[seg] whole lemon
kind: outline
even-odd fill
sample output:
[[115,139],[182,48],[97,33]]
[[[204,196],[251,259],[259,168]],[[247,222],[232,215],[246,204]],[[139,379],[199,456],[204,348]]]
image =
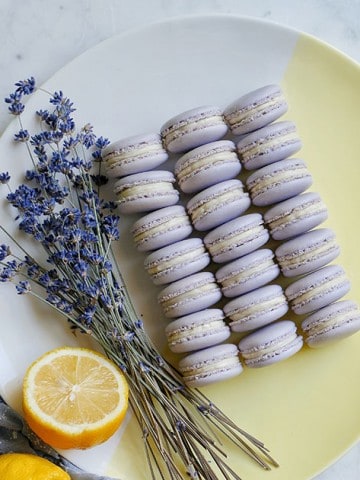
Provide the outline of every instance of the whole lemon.
[[8,453],[0,455],[0,479],[3,480],[71,480],[71,478],[67,472],[45,459],[32,454],[18,453]]

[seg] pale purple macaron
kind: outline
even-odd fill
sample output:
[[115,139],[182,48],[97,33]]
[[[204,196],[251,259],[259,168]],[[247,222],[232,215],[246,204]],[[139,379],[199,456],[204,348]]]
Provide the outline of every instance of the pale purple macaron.
[[275,251],[275,255],[282,272],[285,277],[294,277],[298,275],[303,275],[322,267],[334,260],[340,253],[340,248],[336,241],[336,236],[333,230],[326,228],[312,230],[287,241],[281,244]]
[[230,320],[230,327],[233,332],[245,332],[259,328],[272,322],[279,319],[288,312],[288,303],[282,288],[278,285],[267,285],[235,298],[224,305],[224,313]]
[[239,343],[239,348],[240,354],[246,366],[253,368],[264,367],[284,360],[296,354],[303,346],[303,337],[297,333],[297,328],[295,323],[289,320],[283,320],[265,326],[245,336]]
[[210,257],[201,238],[189,238],[166,246],[149,254],[144,261],[144,265],[145,269],[150,276],[155,285],[163,285],[180,279],[200,271],[210,263]]
[[107,175],[110,177],[120,177],[151,170],[165,162],[168,158],[168,154],[162,144],[162,140],[159,134],[145,134],[125,138],[112,143],[106,146],[101,154],[104,161]]
[[268,206],[285,200],[303,192],[312,185],[312,177],[305,163],[302,159],[290,158],[268,165],[257,170],[247,178],[246,183],[253,204],[257,206]]
[[170,244],[187,238],[193,231],[190,218],[182,205],[175,205],[156,210],[143,216],[135,222],[131,230],[134,242],[139,251],[148,251],[155,250]]
[[170,350],[176,353],[188,352],[205,348],[218,344],[229,338],[230,334],[230,328],[226,325],[223,310],[214,308],[212,309],[207,309],[184,316],[173,321],[166,327],[165,332]]
[[233,260],[249,253],[263,246],[269,239],[269,233],[264,227],[263,217],[257,213],[253,213],[244,215],[229,221],[209,232],[204,238],[204,243],[211,255],[213,261],[217,263],[227,262]]
[[264,215],[264,221],[268,228],[273,239],[278,240],[282,240],[289,239],[310,230],[319,225],[326,220],[328,216],[328,212],[327,208],[319,194],[315,192],[307,192],[279,203],[267,210]]
[[187,153],[178,159],[176,163],[174,172],[181,190],[186,193],[194,193],[215,184],[235,177],[241,171],[241,164],[237,155],[235,144],[231,141],[227,140],[223,140],[203,145]]
[[240,135],[248,133],[258,129],[276,120],[287,111],[288,107],[285,97],[280,86],[276,85],[266,85],[244,95],[229,105],[224,111],[224,117],[232,133],[236,135]]
[[324,346],[330,344],[335,341],[351,336],[360,330],[360,311],[358,306],[354,301],[349,300],[345,300],[333,303],[309,315],[301,324],[304,335],[305,341],[309,347],[315,348]]
[[241,181],[237,179],[233,179],[219,183],[199,192],[190,199],[187,204],[187,210],[191,218],[195,230],[204,231],[212,229],[242,214],[249,208],[251,201],[248,193],[244,191],[244,187]]
[[312,312],[328,305],[338,300],[350,291],[350,282],[343,268],[338,265],[329,265],[304,276],[290,284],[285,290],[285,294],[289,302],[291,308],[297,315],[306,314]]
[[146,212],[173,205],[179,200],[179,192],[174,188],[175,178],[170,171],[152,171],[135,174],[124,177],[117,181],[114,186],[114,192],[117,198],[118,207],[121,213],[126,214]]
[[179,317],[202,310],[211,306],[218,302],[222,297],[220,289],[216,282],[215,276],[210,272],[199,272],[172,283],[165,287],[158,295],[158,301],[166,317],[171,318]]
[[245,136],[237,143],[237,149],[241,162],[246,170],[251,170],[256,169],[270,164],[286,158],[300,150],[302,144],[297,132],[295,124],[290,121],[282,121],[271,124]]
[[234,377],[240,374],[243,370],[239,357],[238,350],[236,346],[232,344],[223,344],[207,348],[190,354],[183,358],[179,363],[179,370],[183,377],[184,383],[189,387],[201,387],[213,383],[226,380]]
[[279,275],[280,271],[279,267],[274,261],[274,253],[269,249],[259,249],[231,262],[226,264],[217,270],[216,274],[216,278],[220,285],[224,296],[229,297],[235,297],[246,293],[265,285],[275,279]]
[[170,152],[177,153],[185,152],[198,146],[218,140],[224,136],[227,132],[228,128],[224,120],[223,113],[218,107],[210,105],[206,105],[186,111],[168,120],[161,128],[161,134],[165,148]]

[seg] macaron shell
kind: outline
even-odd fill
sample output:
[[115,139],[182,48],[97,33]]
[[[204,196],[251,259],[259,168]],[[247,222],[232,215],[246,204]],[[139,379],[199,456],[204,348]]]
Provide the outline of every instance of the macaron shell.
[[224,307],[224,313],[230,320],[229,326],[233,332],[245,332],[259,328],[272,322],[280,318],[287,313],[289,308],[286,298],[282,289],[279,285],[267,285],[240,296],[226,303]]
[[126,176],[115,182],[114,189],[117,198],[118,208],[121,213],[126,214],[146,212],[173,205],[179,200],[179,192],[174,188],[175,178],[170,171],[152,171]]
[[354,302],[349,300],[344,300],[329,305],[308,316],[302,323],[302,327],[307,345],[312,348],[317,348],[329,345],[334,342],[348,337],[356,333],[360,330],[360,313],[358,305]]
[[302,193],[312,185],[312,177],[303,160],[299,159],[287,159],[275,163],[262,168],[256,171],[247,179],[246,184],[250,192],[252,203],[257,206],[268,206],[285,200],[301,193]]
[[277,363],[290,357],[297,353],[303,347],[303,340],[302,336],[297,334],[296,326],[294,322],[287,320],[283,320],[265,326],[256,331],[249,334],[238,343],[240,354],[244,361],[245,365],[251,368],[257,368],[271,365]]
[[227,132],[228,128],[224,120],[221,110],[213,106],[203,106],[182,113],[174,117],[165,123],[161,128],[161,134],[166,148],[169,152],[176,153],[181,153],[204,144],[218,140],[224,136]]
[[300,150],[302,146],[301,142],[296,131],[296,127],[294,123],[289,121],[284,121],[271,124],[245,136],[237,144],[237,149],[240,160],[245,169],[250,170],[257,169],[286,158]]
[[224,344],[207,348],[191,354],[183,358],[179,363],[179,369],[183,376],[183,379],[187,386],[192,387],[201,387],[213,383],[229,379],[242,373],[243,369],[239,357],[237,347],[232,344]]
[[214,184],[233,178],[238,175],[241,169],[241,164],[237,156],[235,144],[227,140],[214,142],[199,147],[182,156],[175,164],[175,173],[180,189],[186,193],[196,193]]
[[224,110],[224,117],[234,135],[242,135],[258,129],[276,120],[287,111],[288,107],[287,103],[281,88],[277,85],[267,85],[246,94],[235,101]]
[[340,252],[340,248],[336,241],[335,233],[329,229],[324,228],[310,231],[281,244],[275,251],[275,255],[280,266],[283,276],[290,278],[309,273],[326,265],[339,256]]
[[187,210],[191,218],[194,228],[199,231],[205,231],[210,230],[244,213],[249,207],[251,202],[248,193],[243,191],[243,185],[240,180],[234,179],[216,184],[202,191],[191,198],[187,204]]
[[158,249],[186,238],[191,234],[193,230],[190,219],[184,207],[180,205],[176,205],[159,209],[144,216],[135,222],[131,230],[136,247],[140,251],[146,252]]
[[265,223],[269,229],[271,237],[275,240],[286,240],[306,232],[318,226],[328,218],[328,211],[326,206],[317,192],[307,192],[279,203],[265,212],[264,217]]
[[235,297],[249,292],[267,284],[279,276],[280,270],[278,266],[273,260],[274,256],[272,251],[268,249],[260,249],[231,262],[218,269],[215,275],[217,280],[221,287],[222,292],[225,297]]
[[264,228],[262,215],[255,213],[241,216],[229,221],[209,232],[204,238],[204,242],[211,255],[212,259],[215,263],[222,263],[230,261],[245,255],[263,246],[269,239],[269,232]]
[[228,339],[230,335],[230,328],[225,324],[223,311],[219,309],[206,309],[201,311],[181,317],[173,321],[166,327],[165,332],[167,337],[170,350],[176,353],[183,353],[206,348],[220,343]]
[[170,284],[161,291],[158,296],[158,301],[163,309],[165,317],[172,318],[179,317],[205,309],[218,302],[221,298],[221,291],[216,282],[214,275],[210,272],[199,272]]
[[342,298],[350,289],[350,282],[346,276],[344,269],[338,265],[328,265],[297,280],[288,286],[285,291],[286,296],[294,313],[301,315],[312,312],[328,305]]
[[145,269],[150,276],[155,285],[163,285],[180,279],[200,271],[210,263],[210,256],[206,250],[201,238],[190,238],[167,246],[153,252],[145,258],[144,265]]

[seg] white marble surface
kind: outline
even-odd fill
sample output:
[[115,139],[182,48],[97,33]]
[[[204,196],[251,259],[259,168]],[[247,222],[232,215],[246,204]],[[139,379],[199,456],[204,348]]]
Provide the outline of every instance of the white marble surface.
[[[11,90],[13,82],[34,74],[39,84],[46,80],[65,64],[95,44],[115,34],[159,20],[182,15],[213,13],[236,14],[268,19],[312,34],[336,47],[360,63],[360,0],[255,0],[74,0],[0,0],[0,17],[1,21],[0,38],[0,98],[4,98]],[[360,478],[360,445],[357,445],[323,473],[316,477],[316,480],[356,480]],[[0,104],[0,134],[10,120],[6,112],[6,106]],[[292,480],[304,480],[294,476]],[[326,432],[324,432],[324,442],[326,442]]]

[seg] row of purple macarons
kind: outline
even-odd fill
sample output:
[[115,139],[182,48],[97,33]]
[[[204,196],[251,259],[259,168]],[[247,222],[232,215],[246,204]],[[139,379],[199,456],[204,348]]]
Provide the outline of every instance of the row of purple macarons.
[[[183,206],[169,206],[177,202],[178,196],[173,186],[175,179],[170,172],[152,171],[140,172],[135,169],[154,168],[168,159],[163,145],[166,135],[162,133],[162,158],[159,164],[158,149],[159,137],[136,137],[110,145],[104,155],[108,173],[116,177],[126,174],[115,186],[123,213],[141,212],[161,208],[136,222],[133,229],[135,242],[141,251],[157,250],[146,257],[145,266],[156,284],[173,283],[160,293],[159,300],[167,317],[178,319],[172,321],[167,331],[171,348],[175,351],[189,351],[222,342],[230,336],[222,309],[209,308],[221,298],[218,282],[225,297],[238,297],[224,305],[224,310],[234,331],[245,331],[260,327],[283,316],[288,311],[288,302],[280,285],[266,285],[280,274],[279,263],[285,277],[307,273],[328,263],[339,254],[332,230],[325,229],[304,233],[313,228],[326,218],[327,212],[318,195],[313,193],[299,195],[311,185],[311,176],[302,160],[286,158],[302,147],[293,122],[279,122],[264,126],[267,122],[275,120],[286,110],[286,103],[278,86],[269,86],[251,93],[234,104],[244,106],[244,100],[252,100],[241,119],[251,116],[252,109],[261,116],[240,131],[227,119],[227,127],[223,128],[221,136],[230,128],[234,134],[245,133],[236,146],[230,140],[218,141],[219,130],[214,122],[203,116],[196,122],[197,109],[175,117],[163,127],[162,132],[172,132],[170,145],[175,141],[170,151],[189,151],[176,162],[175,173],[180,189],[186,193],[198,193],[186,205],[196,231],[212,230],[203,238],[184,239],[193,232],[188,216]],[[260,249],[270,238],[260,213],[243,214],[250,207],[250,198],[239,179],[233,180],[241,170],[241,162],[246,169],[257,169],[246,181],[253,205],[265,206],[281,202],[265,214],[273,238],[284,239],[294,236],[294,222],[279,223],[279,213],[273,210],[295,197],[297,204],[290,211],[318,203],[321,211],[316,210],[310,223],[308,213],[297,219],[296,235],[305,234],[286,242],[275,251],[276,263],[272,250]],[[281,338],[288,335],[291,340],[276,359],[285,358],[302,347],[302,339],[295,332],[293,322],[283,321],[268,327],[266,334]],[[296,257],[308,243],[318,245],[332,244],[325,254],[309,263],[309,256],[296,267],[289,259]],[[184,358],[182,364],[185,374],[192,371],[189,382],[198,385],[208,381],[193,374],[191,357],[204,356],[204,351]],[[234,359],[234,346],[220,345],[211,349],[223,358],[225,348],[230,348],[233,367],[230,371],[240,373],[241,368]],[[230,262],[216,271],[216,278],[209,272],[197,273],[210,263],[210,255],[214,262]],[[271,363],[274,356],[267,352],[267,358],[257,363],[250,351],[247,363],[252,367]],[[187,125],[183,118],[193,118],[192,129]],[[181,291],[182,303],[174,293],[176,288]],[[263,332],[258,331],[251,337],[259,340]],[[256,315],[246,314],[250,307],[257,311]],[[181,134],[170,127],[176,123]],[[315,310],[312,299],[308,312]],[[292,286],[296,300],[298,287]],[[257,130],[251,134],[247,131],[255,126]],[[241,341],[245,345],[253,342],[249,339]],[[266,106],[270,106],[271,114],[266,113]],[[190,298],[185,290],[190,286]],[[147,183],[143,185],[141,175]],[[195,137],[189,141],[192,132]]]

